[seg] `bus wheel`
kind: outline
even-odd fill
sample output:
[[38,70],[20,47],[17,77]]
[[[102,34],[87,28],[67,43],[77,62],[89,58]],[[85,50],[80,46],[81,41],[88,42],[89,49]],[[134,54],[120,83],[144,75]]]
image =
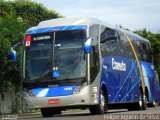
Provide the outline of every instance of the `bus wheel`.
[[106,110],[107,112],[108,108],[108,104],[107,106],[108,102],[108,101],[106,93],[102,91],[100,95],[100,104],[98,105],[94,105],[89,107],[89,109],[92,115],[93,113],[94,115],[97,114],[104,114]]
[[139,93],[139,98],[137,103],[132,103],[127,107],[129,111],[140,110],[146,110],[147,106],[147,100],[145,95],[143,95],[141,89]]
[[52,117],[53,115],[52,109],[48,108],[41,108],[41,113],[43,117]]
[[41,113],[43,117],[51,117],[56,114],[61,114],[61,110],[53,108],[41,108]]
[[158,106],[156,102],[155,101],[154,99],[151,104],[150,102],[148,105],[148,107],[154,107]]
[[142,90],[140,90],[139,95],[139,100],[136,106],[137,108],[137,110],[146,110],[147,108],[147,100],[146,95],[144,95],[142,94]]

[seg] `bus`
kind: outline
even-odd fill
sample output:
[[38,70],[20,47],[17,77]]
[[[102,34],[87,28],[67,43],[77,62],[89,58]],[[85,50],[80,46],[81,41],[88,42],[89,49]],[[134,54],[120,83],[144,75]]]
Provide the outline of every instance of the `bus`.
[[[63,110],[76,108],[81,109],[89,108],[91,114],[102,114],[109,109],[116,108],[126,108],[129,110],[145,110],[148,104],[154,105],[160,101],[158,97],[159,91],[159,82],[156,78],[154,67],[150,42],[146,39],[138,35],[123,29],[111,25],[95,18],[60,18],[40,22],[38,25],[27,30],[25,34],[25,39],[23,43],[22,77],[23,85],[22,93],[25,106],[29,109],[41,109],[42,117],[50,117],[56,114],[60,114]],[[16,59],[16,51],[12,47],[11,55],[14,61]]]

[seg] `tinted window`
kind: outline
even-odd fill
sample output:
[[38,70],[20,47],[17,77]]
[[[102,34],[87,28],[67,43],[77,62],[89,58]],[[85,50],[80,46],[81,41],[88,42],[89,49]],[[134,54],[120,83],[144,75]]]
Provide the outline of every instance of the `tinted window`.
[[[127,39],[126,35],[124,33],[120,32],[117,33],[119,33],[120,45],[120,51],[119,51],[121,56],[128,57],[129,58],[133,58],[134,56],[131,46],[128,40]],[[131,39],[129,35],[128,37]],[[131,40],[131,42],[132,42],[132,41]]]
[[100,36],[101,48],[102,57],[103,57],[107,55],[117,55],[117,50],[118,52],[119,46],[117,37],[117,33],[116,30],[111,29],[104,26],[101,26],[101,32]]
[[90,54],[90,67],[91,77],[91,81],[92,83],[95,79],[99,71],[99,51],[98,47],[99,35],[99,25],[95,25],[91,26],[89,30],[89,35],[91,39],[92,37],[92,50]]
[[55,33],[55,39],[54,60],[54,64],[53,68],[56,70],[57,69],[59,70],[60,76],[54,80],[59,80],[72,79],[82,78],[86,76],[86,66],[84,56],[84,40],[86,39],[86,35],[84,30],[75,30],[73,31],[59,31]]
[[50,77],[48,73],[50,72],[52,63],[52,49],[53,33],[43,33],[45,34],[40,34],[32,35],[32,38],[31,45],[25,48],[25,56],[24,54],[25,60],[25,76],[26,80],[33,80],[39,78],[40,76],[44,76],[46,77],[45,79],[47,80],[52,78]]

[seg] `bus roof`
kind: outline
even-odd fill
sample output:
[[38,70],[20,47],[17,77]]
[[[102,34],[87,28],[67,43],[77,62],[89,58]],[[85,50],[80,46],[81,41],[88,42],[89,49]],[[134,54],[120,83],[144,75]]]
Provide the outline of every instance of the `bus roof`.
[[[116,27],[115,29],[119,31],[123,31],[121,32],[125,33],[130,36],[133,37],[137,38],[137,39],[145,42],[149,42],[150,41],[146,39],[137,34],[134,33],[124,29]],[[135,40],[136,40],[136,39],[135,38]]]
[[[38,27],[42,27],[57,26],[62,26],[77,25],[85,25],[90,26],[94,24],[101,24],[102,22],[103,21],[93,18],[61,18],[57,19],[54,19],[41,22],[38,24]],[[107,24],[108,27],[112,27],[113,28],[111,25]]]
[[60,18],[56,19],[53,19],[40,22],[38,25],[27,30],[28,31],[36,30],[49,27],[64,26],[79,25],[83,25],[90,26],[94,24],[98,24],[103,25],[109,28],[124,32],[128,35],[134,37],[138,38],[138,39],[143,41],[148,42],[148,40],[136,34],[129,31],[125,30],[121,28],[116,27],[109,24],[100,20],[93,18]]
[[60,18],[56,19],[53,19],[40,22],[38,25],[31,28],[26,31],[36,30],[38,29],[50,27],[63,26],[79,25],[83,25],[90,26],[94,24],[104,24],[108,27],[114,29],[114,26],[111,25],[103,22],[100,20],[93,18]]

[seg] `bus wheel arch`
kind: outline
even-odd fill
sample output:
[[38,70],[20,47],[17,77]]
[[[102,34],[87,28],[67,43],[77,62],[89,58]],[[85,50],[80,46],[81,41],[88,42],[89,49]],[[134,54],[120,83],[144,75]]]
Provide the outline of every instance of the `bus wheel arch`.
[[104,83],[100,88],[99,97],[100,102],[99,100],[100,103],[97,105],[91,105],[89,108],[89,109],[91,113],[92,114],[96,115],[97,114],[104,114],[107,110],[108,112],[108,96],[107,92],[108,94],[107,89]]
[[108,92],[107,88],[105,84],[102,84],[101,89],[105,95],[106,99],[106,107],[105,111],[108,111]]

